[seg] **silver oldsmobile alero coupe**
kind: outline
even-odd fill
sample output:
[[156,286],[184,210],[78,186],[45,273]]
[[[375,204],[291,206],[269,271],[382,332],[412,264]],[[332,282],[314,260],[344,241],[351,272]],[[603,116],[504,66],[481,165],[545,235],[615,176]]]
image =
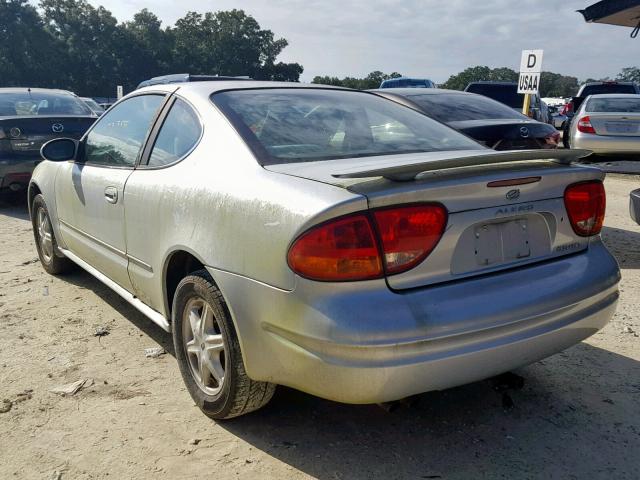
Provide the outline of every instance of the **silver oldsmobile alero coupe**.
[[189,392],[204,413],[220,420],[256,410],[268,402],[278,383],[333,400],[352,403],[383,402],[476,381],[534,362],[581,341],[602,328],[613,315],[618,297],[619,269],[599,237],[606,205],[601,170],[570,164],[580,151],[492,151],[420,113],[370,93],[304,84],[239,81],[219,81],[145,87],[126,96],[102,116],[80,140],[54,139],[42,147],[43,161],[36,169],[29,187],[29,203],[38,253],[45,271],[58,275],[76,263],[102,281],[173,336],[177,360]]

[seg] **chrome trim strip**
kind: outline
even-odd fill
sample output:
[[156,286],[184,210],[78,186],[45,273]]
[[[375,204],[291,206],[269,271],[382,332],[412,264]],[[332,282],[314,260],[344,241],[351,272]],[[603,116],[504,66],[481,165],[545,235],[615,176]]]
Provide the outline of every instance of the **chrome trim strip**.
[[128,258],[125,252],[118,249],[108,244],[85,232],[73,226],[61,219],[58,221],[63,225],[77,233],[85,237],[116,254],[124,258]]
[[85,270],[114,291],[130,304],[167,332],[171,331],[170,325],[166,318],[160,313],[154,310],[145,304],[139,299],[97,270],[68,250],[60,249],[65,256]]
[[146,263],[139,259],[128,254],[126,254],[126,256],[129,260],[130,261],[136,264],[151,273],[153,273],[153,269],[152,266]]

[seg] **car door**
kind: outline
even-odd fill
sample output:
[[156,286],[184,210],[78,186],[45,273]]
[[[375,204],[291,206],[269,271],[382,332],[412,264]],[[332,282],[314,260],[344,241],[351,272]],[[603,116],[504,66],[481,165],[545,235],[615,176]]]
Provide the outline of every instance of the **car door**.
[[180,228],[180,219],[171,214],[174,209],[172,191],[176,190],[176,185],[188,181],[193,172],[188,166],[188,156],[195,148],[203,133],[203,127],[197,112],[187,101],[175,95],[168,103],[156,125],[139,165],[128,180],[125,194],[126,206],[126,221],[127,253],[129,260],[129,274],[136,296],[149,306],[159,311],[164,307],[164,299],[158,281],[162,275],[167,245],[171,242],[173,233]]
[[149,132],[165,100],[165,94],[145,94],[128,98],[115,106],[103,115],[82,140],[76,161],[62,165],[55,179],[56,202],[61,234],[66,245],[70,251],[127,290],[132,290],[127,271],[128,260],[126,254],[124,188],[139,159]]

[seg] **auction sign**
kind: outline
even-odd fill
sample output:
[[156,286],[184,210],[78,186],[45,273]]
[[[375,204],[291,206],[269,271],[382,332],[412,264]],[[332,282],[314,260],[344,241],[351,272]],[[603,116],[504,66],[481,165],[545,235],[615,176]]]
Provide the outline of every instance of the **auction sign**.
[[531,94],[538,93],[539,89],[543,54],[543,50],[523,50],[522,52],[518,85],[518,93]]

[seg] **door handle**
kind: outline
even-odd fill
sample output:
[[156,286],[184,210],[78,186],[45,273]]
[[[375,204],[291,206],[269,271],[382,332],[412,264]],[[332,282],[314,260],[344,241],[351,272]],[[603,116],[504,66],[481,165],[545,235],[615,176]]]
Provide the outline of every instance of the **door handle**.
[[106,201],[113,204],[117,203],[118,199],[118,191],[116,187],[109,186],[105,188],[104,194]]

